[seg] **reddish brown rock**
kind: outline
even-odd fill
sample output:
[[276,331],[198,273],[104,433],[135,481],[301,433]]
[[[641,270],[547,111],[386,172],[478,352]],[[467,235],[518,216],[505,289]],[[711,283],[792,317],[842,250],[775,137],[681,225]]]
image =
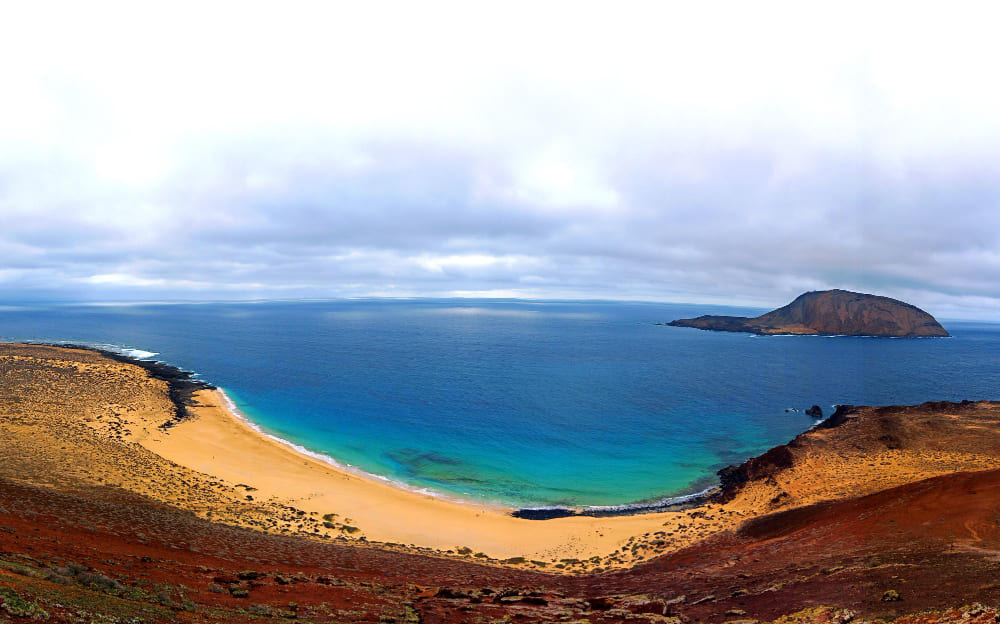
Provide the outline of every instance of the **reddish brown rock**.
[[912,305],[890,298],[835,289],[836,290],[809,292],[801,295],[788,305],[757,317],[707,316],[672,321],[667,325],[719,331],[742,332],[761,334],[837,335],[887,337],[948,337],[948,333],[930,314]]

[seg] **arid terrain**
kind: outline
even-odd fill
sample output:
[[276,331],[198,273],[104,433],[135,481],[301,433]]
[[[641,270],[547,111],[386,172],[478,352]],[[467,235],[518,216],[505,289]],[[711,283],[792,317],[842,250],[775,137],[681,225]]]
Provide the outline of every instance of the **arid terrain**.
[[[358,519],[349,500],[320,512],[298,498],[283,498],[266,483],[241,482],[157,455],[155,443],[210,415],[194,404],[187,409],[171,400],[169,384],[142,368],[89,350],[0,344],[0,622],[310,621],[315,622],[843,622],[882,619],[904,622],[996,622],[1000,614],[1000,403],[931,403],[909,407],[843,408],[818,428],[722,474],[717,499],[693,509],[621,518],[622,536],[594,543],[607,549],[592,560],[500,558],[482,552],[372,539],[381,530]],[[513,527],[551,527],[555,521],[517,520]],[[180,401],[208,403],[207,395],[199,393]],[[406,525],[406,514],[389,519]]]

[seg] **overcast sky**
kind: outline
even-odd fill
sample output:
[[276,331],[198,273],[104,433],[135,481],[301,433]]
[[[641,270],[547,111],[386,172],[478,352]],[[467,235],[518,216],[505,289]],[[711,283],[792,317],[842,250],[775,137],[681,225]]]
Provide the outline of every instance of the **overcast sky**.
[[823,12],[810,3],[505,3],[162,3],[157,11],[142,3],[22,3],[4,8],[0,30],[0,300],[51,299],[133,300],[399,296],[496,296],[667,300],[778,306],[805,290],[840,287],[901,297],[939,316],[1000,318],[1000,40],[991,4],[833,3]]

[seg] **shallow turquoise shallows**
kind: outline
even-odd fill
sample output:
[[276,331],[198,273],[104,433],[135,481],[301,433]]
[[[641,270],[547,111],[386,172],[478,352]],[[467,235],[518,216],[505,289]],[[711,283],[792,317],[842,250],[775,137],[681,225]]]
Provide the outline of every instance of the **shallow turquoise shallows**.
[[828,414],[835,403],[882,404],[1000,397],[1000,324],[943,321],[953,339],[883,339],[803,337],[757,337],[661,326],[654,323],[709,313],[742,314],[761,311],[707,306],[603,302],[535,302],[492,300],[395,300],[105,306],[0,304],[0,339],[98,343],[157,353],[156,358],[192,370],[224,388],[251,419],[271,433],[355,467],[411,486],[457,497],[516,505],[611,505],[695,492],[715,482],[714,471],[790,439],[815,422],[800,410],[817,403]]

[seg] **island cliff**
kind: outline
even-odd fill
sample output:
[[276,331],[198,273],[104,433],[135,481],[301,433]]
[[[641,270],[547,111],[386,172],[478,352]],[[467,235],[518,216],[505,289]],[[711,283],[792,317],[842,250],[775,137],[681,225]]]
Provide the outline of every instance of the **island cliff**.
[[950,335],[931,315],[912,305],[886,297],[835,289],[804,293],[787,305],[757,317],[713,316],[709,315],[688,319],[679,319],[666,324],[674,326],[709,330],[763,334],[838,335],[884,337],[946,337]]

